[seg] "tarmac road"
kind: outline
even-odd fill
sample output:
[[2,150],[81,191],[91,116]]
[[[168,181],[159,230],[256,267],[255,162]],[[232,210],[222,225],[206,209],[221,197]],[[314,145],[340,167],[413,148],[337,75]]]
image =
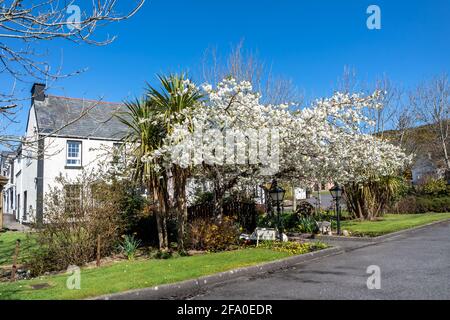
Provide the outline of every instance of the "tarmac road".
[[[221,284],[191,298],[198,299],[330,299],[450,299],[450,222],[434,225],[410,234],[401,235],[397,238],[373,245],[357,248],[350,248],[347,252],[298,265],[295,267],[252,278],[241,278]],[[368,289],[367,284],[368,277],[372,275],[366,272],[370,265],[380,266],[380,289]]]

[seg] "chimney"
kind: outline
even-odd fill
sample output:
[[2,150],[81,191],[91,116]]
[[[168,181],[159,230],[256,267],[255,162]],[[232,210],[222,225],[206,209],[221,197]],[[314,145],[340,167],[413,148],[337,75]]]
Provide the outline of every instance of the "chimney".
[[45,99],[45,84],[39,83],[34,83],[32,87],[31,92],[32,100],[40,101],[44,101]]

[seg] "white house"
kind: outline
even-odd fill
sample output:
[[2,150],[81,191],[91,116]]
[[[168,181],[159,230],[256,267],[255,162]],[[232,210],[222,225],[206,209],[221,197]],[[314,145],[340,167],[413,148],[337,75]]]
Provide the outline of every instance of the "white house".
[[43,202],[44,196],[51,186],[55,184],[55,179],[61,174],[71,179],[80,174],[82,169],[94,168],[104,161],[111,161],[111,154],[105,151],[116,147],[126,132],[126,127],[113,115],[122,109],[124,105],[99,101],[47,95],[43,84],[34,84],[31,91],[32,97],[25,134],[26,142],[18,150],[12,166],[15,189],[14,212],[16,220],[23,222],[31,222],[35,218],[39,223],[43,219]]
[[13,215],[15,212],[15,201],[16,197],[14,179],[14,164],[15,152],[5,151],[0,152],[0,176],[7,177],[8,181],[4,188],[2,192],[3,200],[3,213],[6,214]]
[[435,179],[444,178],[445,174],[445,171],[437,162],[432,156],[431,153],[424,155],[419,155],[415,160],[413,164],[411,169],[412,177],[412,184],[418,184],[425,181],[428,178],[433,178]]

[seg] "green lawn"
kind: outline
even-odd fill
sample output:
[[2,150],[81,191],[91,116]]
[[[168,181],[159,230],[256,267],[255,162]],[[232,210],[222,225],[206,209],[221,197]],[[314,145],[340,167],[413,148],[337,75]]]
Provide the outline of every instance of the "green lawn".
[[18,264],[22,263],[24,259],[28,257],[30,251],[36,244],[29,235],[29,234],[22,232],[6,231],[8,232],[0,232],[0,266],[5,265],[11,265],[13,262],[13,256],[15,251],[16,241],[18,239],[22,240],[21,241],[18,259]]
[[353,235],[368,236],[377,236],[401,230],[419,226],[441,220],[450,219],[450,213],[428,213],[424,214],[388,214],[382,217],[382,220],[372,221],[361,221],[351,220],[343,221],[341,228],[350,231]]
[[[48,276],[30,280],[20,281],[13,283],[0,283],[0,299],[78,299],[139,288],[148,287],[185,280],[228,270],[283,258],[288,257],[288,253],[256,248],[245,249],[187,257],[182,257],[165,260],[159,260],[155,259],[119,262],[113,265],[99,268],[81,269],[81,290],[70,290],[66,288],[67,275]],[[42,289],[33,289],[32,285],[48,283],[49,287]]]

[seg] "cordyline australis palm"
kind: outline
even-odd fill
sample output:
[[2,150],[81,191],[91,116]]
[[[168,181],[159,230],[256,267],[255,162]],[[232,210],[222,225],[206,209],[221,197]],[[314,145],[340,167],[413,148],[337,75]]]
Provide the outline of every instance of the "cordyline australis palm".
[[[201,99],[202,95],[195,85],[192,84],[185,74],[178,75],[172,74],[166,77],[162,76],[158,77],[161,85],[160,90],[148,85],[147,98],[155,107],[158,113],[163,115],[163,120],[167,134],[172,134],[175,125],[184,122],[186,109],[193,109]],[[174,199],[176,199],[178,228],[178,250],[184,250],[185,227],[187,222],[187,214],[186,189],[187,179],[190,173],[189,168],[184,168],[176,164],[171,164],[170,171],[173,177],[174,193]]]
[[143,99],[125,103],[127,110],[118,115],[121,122],[128,126],[130,130],[124,140],[128,144],[133,147],[133,181],[148,185],[149,198],[153,196],[153,203],[158,207],[155,213],[157,225],[159,245],[160,249],[166,249],[168,246],[167,232],[165,220],[166,220],[167,203],[165,195],[165,177],[160,175],[157,170],[159,164],[156,160],[150,161],[146,161],[146,156],[161,146],[165,130],[161,123],[158,123],[156,115],[156,109],[152,106],[150,101]]
[[159,204],[157,218],[160,247],[167,248],[167,230],[165,220],[168,207],[168,180],[171,175],[173,180],[174,194],[176,200],[178,228],[178,250],[184,250],[185,227],[187,222],[186,183],[190,172],[189,168],[183,168],[175,164],[165,165],[158,160],[149,161],[146,157],[162,146],[164,138],[173,132],[174,125],[185,121],[185,110],[195,107],[202,97],[199,91],[188,79],[184,74],[179,75],[174,74],[167,76],[159,76],[160,88],[156,88],[149,85],[143,100],[125,104],[128,108],[127,117],[120,117],[121,121],[132,129],[127,137],[128,141],[137,146],[135,152],[135,172],[134,176],[137,181],[146,182],[153,192],[154,200]]
[[345,199],[348,210],[352,213],[355,218],[363,220],[372,220],[383,214],[402,189],[402,181],[401,177],[389,176],[383,177],[372,177],[365,181],[360,183],[349,183],[345,185],[344,192]]

